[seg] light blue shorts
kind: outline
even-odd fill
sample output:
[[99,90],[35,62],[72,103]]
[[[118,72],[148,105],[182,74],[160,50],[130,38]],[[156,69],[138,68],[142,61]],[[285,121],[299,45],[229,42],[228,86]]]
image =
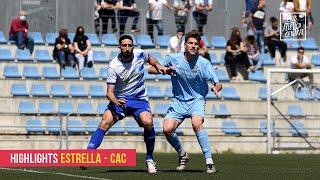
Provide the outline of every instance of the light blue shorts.
[[173,119],[182,122],[185,118],[189,118],[195,115],[199,116],[204,117],[205,111],[205,100],[203,99],[197,99],[190,101],[181,101],[174,98],[173,97],[171,104],[170,108],[169,108],[165,117],[165,119]]

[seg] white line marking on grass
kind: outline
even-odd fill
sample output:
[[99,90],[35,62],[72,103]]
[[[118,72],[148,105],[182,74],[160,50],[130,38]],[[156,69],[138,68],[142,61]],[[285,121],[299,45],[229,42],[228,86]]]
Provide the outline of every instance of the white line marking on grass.
[[100,178],[96,177],[86,176],[76,175],[72,174],[62,173],[49,172],[41,171],[26,169],[22,169],[8,168],[0,168],[2,170],[17,171],[33,173],[40,174],[47,174],[58,175],[62,176],[73,177],[85,179],[102,180],[112,180],[110,179]]

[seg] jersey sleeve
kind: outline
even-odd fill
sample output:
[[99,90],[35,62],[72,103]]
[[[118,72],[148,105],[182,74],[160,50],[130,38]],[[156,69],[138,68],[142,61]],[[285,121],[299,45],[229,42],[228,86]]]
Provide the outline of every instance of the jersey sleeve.
[[117,75],[114,69],[109,67],[108,69],[107,84],[115,84],[117,79]]
[[204,66],[202,68],[204,72],[204,77],[208,80],[213,84],[215,84],[219,82],[219,80],[216,74],[213,69],[212,65],[209,62],[209,61],[205,63],[204,62]]
[[143,56],[144,58],[144,62],[149,62],[149,53],[146,51],[142,51]]

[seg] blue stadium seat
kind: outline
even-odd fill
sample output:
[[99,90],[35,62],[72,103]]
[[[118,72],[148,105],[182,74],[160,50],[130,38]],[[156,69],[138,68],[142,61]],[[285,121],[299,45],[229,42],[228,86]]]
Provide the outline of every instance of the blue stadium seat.
[[93,115],[95,114],[93,110],[92,104],[89,102],[85,102],[87,103],[79,103],[77,109],[78,114],[81,115]]
[[107,107],[108,103],[99,103],[97,107],[97,114],[102,115],[105,111]]
[[301,45],[307,50],[319,50],[319,48],[316,43],[316,40],[313,38],[308,38],[305,40],[300,41],[302,42]]
[[108,73],[108,69],[106,68],[102,68],[104,67],[100,68],[99,75],[99,79],[107,79]]
[[77,79],[79,78],[79,74],[77,72],[75,68],[69,67],[65,67],[65,69],[62,69],[61,74],[61,76],[65,79]]
[[262,82],[266,82],[266,77],[265,79],[264,74],[262,70],[257,70],[255,71],[250,71],[248,75],[249,79],[249,80]]
[[69,94],[73,97],[85,97],[89,95],[85,92],[83,85],[70,85]]
[[60,77],[60,76],[56,68],[56,67],[45,66],[44,68],[43,66],[42,75],[45,79],[59,79]]
[[230,79],[225,69],[223,68],[217,68],[219,69],[215,69],[214,71],[216,74],[219,80],[219,81],[224,82],[229,82],[230,80]]
[[201,35],[201,40],[203,40],[206,46],[209,48],[211,47],[211,45],[209,41],[207,36],[203,35],[202,37]]
[[40,79],[41,77],[36,66],[24,66],[23,71],[23,77],[27,79],[31,78],[36,79]]
[[120,122],[122,121],[119,121],[113,125],[108,131],[108,134],[123,134],[125,131],[126,130],[122,127],[121,126]]
[[107,63],[107,57],[105,51],[100,51],[94,50],[93,53],[93,59],[95,63]]
[[143,134],[144,132],[143,128],[140,128],[135,120],[127,120],[125,123],[126,131],[127,129],[128,134]]
[[164,98],[164,93],[162,93],[160,87],[158,86],[148,86],[147,89],[147,95],[151,98]]
[[213,36],[211,40],[211,43],[214,48],[226,48],[226,40],[224,36]]
[[28,133],[44,133],[45,131],[45,130],[42,126],[42,124],[40,120],[36,119],[28,119],[26,123],[26,127],[27,125],[26,129]]
[[156,80],[157,76],[153,74],[149,74],[147,69],[142,70],[144,71],[144,79],[147,80]]
[[295,91],[295,97],[300,100],[313,100],[312,93],[311,95],[311,90],[309,88],[305,87],[298,87]]
[[7,42],[5,38],[5,36],[3,32],[1,30],[0,32],[0,44],[6,44]]
[[58,119],[49,119],[51,120],[47,120],[46,124],[46,128],[49,133],[58,134],[60,133],[61,126],[60,124],[60,120]]
[[312,64],[316,66],[320,66],[320,54],[313,54],[311,60]]
[[73,110],[73,105],[69,102],[60,102],[58,106],[58,113],[62,114],[63,115],[67,115],[67,114],[75,112]]
[[304,116],[304,113],[302,107],[299,105],[289,105],[288,108],[288,115],[291,116]]
[[241,134],[241,132],[237,127],[234,121],[230,120],[225,120],[224,122],[223,120],[222,127],[222,131],[227,135],[236,135],[240,136]]
[[72,134],[76,134],[81,133],[81,134],[85,132],[85,129],[82,124],[80,120],[74,119],[68,121],[68,127],[67,125],[68,132]]
[[260,54],[260,58],[264,59],[263,60],[263,65],[270,66],[274,66],[275,64],[275,63],[271,57],[270,54],[266,54],[262,53],[264,54]]
[[53,57],[50,54],[48,50],[44,49],[40,50],[35,50],[35,60],[38,62],[51,62],[53,61]]
[[220,97],[218,97],[209,89],[212,87],[209,87],[208,93],[206,97],[208,99],[220,99]]
[[25,84],[12,84],[11,87],[11,92],[12,96],[27,96],[29,95],[27,91],[26,86]]
[[94,68],[83,67],[80,71],[80,76],[84,79],[92,79],[90,80],[94,79],[92,80],[98,79],[97,74],[96,76],[96,72]]
[[106,97],[106,90],[104,89],[102,85],[90,85],[89,90],[88,96],[89,95],[91,97]]
[[14,57],[12,55],[10,50],[6,48],[1,48],[0,51],[0,61],[13,61],[14,59]]
[[102,43],[107,46],[118,46],[119,44],[118,40],[117,39],[116,34],[103,34],[102,37]]
[[110,61],[117,57],[119,53],[119,51],[117,50],[112,50],[110,53],[109,57],[109,61]]
[[99,125],[100,121],[101,120],[93,119],[89,119],[88,121],[87,119],[86,132],[87,130],[90,134],[95,132]]
[[169,98],[173,97],[172,87],[166,87],[165,90],[165,97]]
[[19,61],[33,61],[33,59],[31,55],[29,50],[25,49],[24,50],[18,49],[16,51],[15,58]]
[[169,110],[170,104],[167,104],[157,103],[155,107],[154,113],[158,115],[162,116],[166,115],[168,108]]
[[48,93],[44,84],[33,84],[31,87],[30,91],[30,95],[34,96],[35,97],[48,97],[49,95],[49,93]]
[[15,66],[4,66],[4,70],[3,75],[5,78],[21,78],[21,76],[17,66],[13,65]]
[[223,65],[225,62],[225,52],[223,52],[222,54],[221,52],[220,60]]
[[[259,99],[263,100],[267,100],[267,88],[265,87],[260,87],[259,90],[258,94],[260,95],[258,95]],[[272,99],[273,100],[277,100],[276,96],[272,96],[271,100]],[[271,94],[273,92],[272,88],[271,90]]]
[[68,94],[65,89],[64,85],[58,85],[52,84],[54,85],[51,85],[50,91],[50,95],[54,97],[68,97]]
[[47,102],[42,102],[40,103],[39,104],[39,108],[38,110],[40,114],[52,114],[56,113],[56,111],[54,107],[53,103]]
[[[46,43],[50,45],[54,45],[55,41],[55,40],[58,36],[58,33],[47,33],[46,36]],[[73,39],[70,39],[70,41],[73,41]],[[70,33],[67,34],[70,35]]]
[[96,33],[86,33],[87,37],[88,35],[89,40],[91,43],[91,45],[96,46],[100,46],[101,44],[99,39]]
[[153,57],[157,59],[158,61],[162,59],[161,53],[158,51],[156,50],[152,50],[154,51],[150,51],[149,54]]
[[31,102],[30,102],[23,101],[19,103],[18,112],[22,114],[35,114],[37,113],[35,107],[33,103]]
[[[264,136],[267,135],[267,121],[263,120],[265,121],[261,121],[260,124],[259,128],[260,134],[261,132]],[[276,130],[274,125],[273,124],[271,131],[271,135],[274,136],[279,136],[279,132],[277,131]]]
[[148,35],[138,35],[137,38],[137,42],[139,46],[140,44],[141,48],[155,48],[155,45],[152,41],[150,36]]
[[212,110],[212,114],[216,116],[231,116],[231,114],[228,110],[226,104],[220,104],[220,105],[219,109],[215,107],[217,106],[213,105]]
[[161,36],[157,36],[156,41],[158,46],[160,46],[160,48],[167,48],[169,44],[170,37],[167,35],[159,35]]
[[315,88],[314,95],[314,99],[316,100],[320,100],[320,88]]
[[210,60],[213,65],[220,65],[221,63],[221,62],[217,57],[215,53],[216,52],[211,52],[209,53],[210,57]]
[[44,45],[45,43],[41,34],[41,32],[29,32],[29,36],[33,38],[34,42],[34,44],[39,45]]
[[226,99],[240,100],[240,98],[237,93],[236,89],[233,87],[224,87],[223,89],[222,87],[221,93],[223,98]]
[[292,121],[292,125],[295,127],[290,126],[290,133],[293,134],[291,135],[296,137],[301,135],[303,137],[307,137],[308,135],[308,133],[306,129],[305,128],[303,123],[298,121],[294,121],[293,123]]
[[288,49],[292,49],[290,50],[296,49],[300,46],[298,42],[299,41],[293,40],[283,40],[286,42]]

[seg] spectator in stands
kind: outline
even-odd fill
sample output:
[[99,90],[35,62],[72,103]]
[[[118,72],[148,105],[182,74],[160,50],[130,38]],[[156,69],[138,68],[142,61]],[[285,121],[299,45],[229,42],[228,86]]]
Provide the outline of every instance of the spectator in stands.
[[213,8],[213,4],[212,0],[195,0],[195,5],[193,11],[193,16],[196,22],[197,26],[197,28],[200,34],[203,35],[203,26],[207,24],[207,20],[208,14]]
[[264,9],[265,5],[265,0],[260,0],[257,9],[256,9],[253,11],[252,20],[255,39],[257,43],[258,47],[260,53],[264,52],[264,25],[266,14]]
[[118,13],[118,21],[120,29],[120,35],[122,35],[124,33],[127,20],[128,17],[133,17],[133,23],[131,28],[131,32],[137,32],[141,31],[137,28],[137,24],[139,19],[140,12],[136,11],[137,6],[136,5],[135,0],[120,0],[118,4],[117,3]]
[[111,25],[112,31],[113,33],[117,31],[116,24],[116,17],[115,12],[117,1],[118,0],[103,0],[105,1],[101,2],[101,7],[99,11],[99,16],[102,21],[102,34],[107,34],[108,32],[108,24],[109,18],[111,21]]
[[169,43],[168,49],[168,53],[175,53],[184,52],[184,42],[183,38],[184,34],[184,30],[182,29],[178,29],[176,35],[170,38]]
[[[299,47],[297,50],[297,55],[295,55],[291,58],[290,63],[290,68],[293,69],[311,69],[312,67],[311,62],[308,57],[304,55],[304,49],[303,47]],[[293,81],[298,78],[300,79],[305,77],[307,76],[309,77],[309,81],[310,87],[313,87],[314,83],[313,75],[311,72],[310,74],[306,73],[289,73],[288,76],[290,82]],[[294,88],[295,89],[296,85]]]
[[75,55],[78,61],[79,65],[79,70],[80,70],[84,67],[92,67],[93,65],[93,52],[91,48],[91,43],[89,39],[84,33],[84,29],[82,26],[78,26],[80,27],[77,27],[75,35],[73,42],[75,50]]
[[262,69],[263,61],[263,60],[260,56],[260,55],[256,41],[254,36],[250,35],[246,37],[245,42],[245,46],[248,56],[250,64],[253,66],[253,70],[257,70]]
[[101,8],[101,1],[103,0],[95,0],[95,4],[94,19],[94,25],[96,34],[99,36],[101,27],[100,22],[100,18],[101,20],[99,12]]
[[[271,17],[270,20],[271,25],[268,26],[265,30],[265,44],[270,52],[271,57],[272,57],[276,64],[284,64],[286,60],[286,58],[287,44],[283,41],[280,40],[279,23],[278,19],[275,17]],[[275,56],[276,46],[280,52],[281,56],[280,62],[276,61]]]
[[292,18],[291,14],[288,14],[294,12],[294,5],[293,0],[284,0],[280,3],[280,7],[279,9],[280,13],[283,13],[282,19],[285,20],[291,20]]
[[24,10],[21,10],[19,13],[18,17],[16,17],[12,20],[9,35],[9,40],[15,41],[16,44],[19,49],[22,49],[27,48],[30,52],[32,55],[34,48],[34,40],[28,35],[29,31],[29,26],[26,18],[27,14]]
[[184,30],[183,34],[185,31],[185,25],[187,21],[188,17],[188,13],[192,6],[192,0],[174,0],[174,4],[173,6],[175,10],[174,14],[176,27],[177,27],[177,31],[178,29],[182,29]]
[[60,66],[60,69],[65,69],[65,65],[69,65],[75,68],[76,64],[74,54],[74,49],[70,40],[68,37],[68,33],[67,29],[63,28],[59,31],[59,35],[55,40],[54,48],[53,53],[53,58],[57,60]]
[[199,43],[199,54],[210,61],[211,60],[208,49],[204,41],[202,40],[200,40]]
[[242,40],[240,30],[238,27],[233,27],[230,39],[227,41],[227,45],[225,59],[226,65],[230,67],[231,74],[231,78],[233,81],[236,80],[237,73],[236,68],[237,65],[244,65],[247,71],[249,71],[253,69],[253,68],[250,64],[247,53],[246,53],[243,41]]
[[167,7],[169,9],[173,9],[170,4],[168,4],[167,0],[148,0],[148,8],[146,16],[147,28],[148,34],[151,38],[153,41],[153,28],[154,24],[156,26],[158,31],[158,35],[163,35],[163,25],[162,18],[163,6]]
[[254,31],[253,20],[253,15],[258,9],[260,2],[264,9],[265,4],[265,0],[245,0],[246,6],[246,10],[244,14],[243,20],[242,20],[244,25],[245,25],[247,33],[247,35],[254,35]]
[[[306,13],[307,16],[306,17],[302,14],[301,13],[298,17],[298,23],[299,21],[302,25],[303,23],[303,27],[306,26],[308,32],[312,31],[311,30],[311,28],[314,22],[311,12],[312,10],[312,0],[293,0],[294,4],[294,10],[295,12],[299,12]],[[306,18],[306,23],[305,21]]]

